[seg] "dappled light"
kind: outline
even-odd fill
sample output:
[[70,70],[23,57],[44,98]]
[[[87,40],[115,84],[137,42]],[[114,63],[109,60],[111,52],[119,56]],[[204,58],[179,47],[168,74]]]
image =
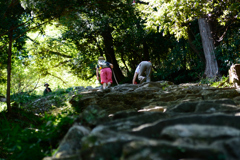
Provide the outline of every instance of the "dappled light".
[[63,159],[100,159],[104,160],[157,159],[165,160],[174,159],[239,160],[240,156],[238,152],[240,127],[238,123],[240,112],[240,19],[239,14],[240,2],[223,0],[217,1],[187,0],[92,0],[85,1],[79,0],[47,0],[22,0],[18,1],[4,0],[0,3],[0,106],[0,159],[29,159],[33,157],[44,160]]

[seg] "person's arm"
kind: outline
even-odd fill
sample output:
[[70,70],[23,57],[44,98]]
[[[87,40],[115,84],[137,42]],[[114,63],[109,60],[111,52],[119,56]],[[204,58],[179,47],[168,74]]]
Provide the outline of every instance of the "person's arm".
[[109,64],[110,68],[113,68],[113,64],[109,63],[111,64]]
[[138,74],[139,73],[135,72],[132,82],[132,84],[135,84],[136,78]]
[[109,63],[111,62],[106,62],[108,67],[111,68],[113,68],[113,64]]
[[133,76],[132,84],[135,84],[136,80],[137,77],[139,73],[139,69],[140,65],[138,65],[134,73],[134,78]]
[[96,68],[96,72],[97,80],[99,80],[99,70],[100,69]]

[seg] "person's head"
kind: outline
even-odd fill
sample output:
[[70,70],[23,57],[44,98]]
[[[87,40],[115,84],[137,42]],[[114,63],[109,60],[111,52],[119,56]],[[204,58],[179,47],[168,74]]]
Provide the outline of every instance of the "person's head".
[[45,83],[44,86],[47,87],[50,85],[47,83]]
[[104,60],[106,59],[102,56],[101,56],[97,59],[100,60]]

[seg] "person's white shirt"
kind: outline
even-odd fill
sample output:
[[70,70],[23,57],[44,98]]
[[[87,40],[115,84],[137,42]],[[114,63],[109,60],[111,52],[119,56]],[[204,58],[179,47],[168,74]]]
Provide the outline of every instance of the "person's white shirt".
[[138,65],[135,71],[135,73],[139,73],[140,69],[140,65]]

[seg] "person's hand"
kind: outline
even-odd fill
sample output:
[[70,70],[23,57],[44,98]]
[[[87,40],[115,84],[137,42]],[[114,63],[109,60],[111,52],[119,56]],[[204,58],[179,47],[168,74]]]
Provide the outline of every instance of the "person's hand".
[[110,67],[113,68],[113,66],[114,65],[110,64]]

